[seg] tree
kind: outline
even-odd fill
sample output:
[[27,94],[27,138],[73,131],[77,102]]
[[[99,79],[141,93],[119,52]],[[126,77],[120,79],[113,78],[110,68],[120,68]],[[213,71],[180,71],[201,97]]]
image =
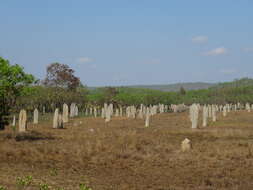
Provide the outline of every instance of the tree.
[[114,98],[118,93],[118,92],[117,88],[113,87],[105,87],[105,92],[104,90],[105,95],[104,93],[105,99],[105,101],[108,102],[113,103],[114,102]]
[[14,106],[16,101],[17,97],[20,96],[24,87],[34,82],[35,80],[33,76],[24,72],[22,67],[16,64],[17,65],[10,65],[8,60],[4,60],[4,59],[0,57],[0,129],[4,129],[4,125],[8,124],[6,116],[8,116],[10,111],[11,106]]
[[181,86],[180,89],[179,93],[181,94],[179,95],[185,95],[186,93],[185,89]]
[[77,88],[81,83],[79,78],[74,75],[74,73],[75,71],[65,64],[55,63],[51,63],[47,68],[47,74],[44,83],[46,86],[57,87],[66,88],[72,90]]
[[37,108],[42,111],[44,106],[47,112],[52,112],[54,111],[56,107],[61,108],[64,103],[65,103],[69,105],[73,102],[74,102],[78,104],[80,109],[87,101],[87,90],[84,86],[80,86],[75,90],[71,90],[63,88],[57,87],[50,87],[39,85],[32,85],[34,86],[29,86],[24,88],[22,94],[17,100],[15,107],[16,110],[21,110],[19,109],[24,108],[28,111],[31,111]]

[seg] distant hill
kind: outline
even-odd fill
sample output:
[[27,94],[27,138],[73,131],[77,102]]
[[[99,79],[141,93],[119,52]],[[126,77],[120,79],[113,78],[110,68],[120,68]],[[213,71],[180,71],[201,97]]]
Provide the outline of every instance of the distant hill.
[[233,88],[240,87],[253,86],[253,79],[249,78],[242,78],[240,79],[235,79],[235,80],[231,82],[225,82],[216,84],[218,85],[212,86],[212,88]]
[[168,92],[169,91],[179,91],[181,87],[185,89],[186,90],[191,90],[206,89],[214,86],[217,84],[210,83],[197,82],[193,83],[179,83],[163,85],[137,85],[129,86],[127,87],[134,88],[143,88],[157,90]]
[[164,85],[137,85],[129,86],[127,87],[134,88],[143,88],[157,90],[169,92],[167,91],[179,91],[182,86],[185,90],[195,90],[213,88],[232,88],[249,86],[253,86],[253,79],[249,78],[242,78],[240,79],[235,79],[235,80],[230,82],[212,83],[197,82],[187,83],[179,83]]
[[[191,83],[177,83],[173,84],[155,85],[138,85],[120,86],[116,86],[119,87],[137,88],[147,89],[158,90],[166,92],[173,91],[175,92],[180,90],[181,86],[182,87],[186,90],[191,90],[206,89],[214,86],[218,84],[211,83],[197,82],[193,83],[195,82]],[[88,89],[93,90],[100,87],[88,87]]]
[[[253,79],[247,78],[244,78],[240,79],[235,79],[235,80],[231,82],[213,83],[198,82],[180,83],[171,84],[155,85],[139,85],[119,86],[113,86],[116,87],[120,87],[124,88],[124,87],[136,89],[145,89],[158,90],[166,92],[175,92],[180,91],[181,86],[182,87],[186,90],[195,90],[212,88],[213,89],[227,88],[242,87],[249,86],[253,86]],[[93,90],[94,90],[101,87],[88,87],[88,89]]]

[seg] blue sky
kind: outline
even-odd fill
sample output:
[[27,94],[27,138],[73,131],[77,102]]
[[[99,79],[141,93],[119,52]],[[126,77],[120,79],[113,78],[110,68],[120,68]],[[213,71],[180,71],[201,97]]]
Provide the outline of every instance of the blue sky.
[[37,78],[44,79],[46,71],[46,66],[53,62],[58,62],[67,64],[76,71],[76,75],[80,78],[83,83],[89,86],[120,85],[149,84],[165,84],[179,82],[194,82],[198,81],[207,82],[227,81],[243,77],[253,77],[253,0],[88,0],[1,0],[0,7],[0,56],[24,67],[26,72],[33,73]]

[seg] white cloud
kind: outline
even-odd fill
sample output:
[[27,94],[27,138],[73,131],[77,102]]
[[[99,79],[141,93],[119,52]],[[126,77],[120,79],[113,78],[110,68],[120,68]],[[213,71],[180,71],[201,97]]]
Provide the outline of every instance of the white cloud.
[[243,51],[247,53],[252,53],[253,52],[253,48],[244,48]]
[[94,61],[94,59],[89,57],[81,57],[77,59],[77,62],[82,63],[89,63]]
[[214,56],[223,55],[228,53],[228,50],[227,49],[223,47],[218,47],[220,48],[216,48],[205,53],[204,54],[204,55],[209,56]]
[[192,38],[192,42],[195,43],[204,43],[208,42],[208,37],[206,36],[196,36]]
[[96,70],[98,66],[96,66],[98,65],[93,62],[96,61],[92,58],[88,57],[79,57],[81,58],[77,58],[76,61],[76,62],[86,66],[88,68],[93,69],[91,70]]
[[221,72],[220,73],[227,75],[233,74],[237,72],[236,69],[223,69],[219,71]]

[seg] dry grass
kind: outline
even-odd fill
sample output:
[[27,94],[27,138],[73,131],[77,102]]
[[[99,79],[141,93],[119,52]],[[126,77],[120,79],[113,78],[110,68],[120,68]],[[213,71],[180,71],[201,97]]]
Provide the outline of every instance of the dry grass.
[[[29,132],[25,135],[14,135],[10,127],[0,133],[0,184],[12,190],[16,190],[16,177],[32,175],[34,179],[30,189],[39,189],[35,184],[45,182],[53,188],[62,187],[66,190],[78,189],[79,183],[86,183],[94,190],[144,190],[148,189],[157,190],[214,190],[218,189],[241,190],[253,190],[253,113],[241,112],[231,113],[224,119],[220,114],[216,123],[210,123],[209,127],[203,129],[191,130],[187,113],[173,114],[175,113],[157,115],[152,119],[150,128],[144,128],[144,121],[138,119],[134,120],[123,118],[115,118],[108,125],[101,118],[77,118],[73,120],[63,129],[56,130],[51,128],[51,123],[44,122],[36,126],[29,124]],[[185,154],[180,151],[181,141],[186,137],[193,141],[193,150]]]

